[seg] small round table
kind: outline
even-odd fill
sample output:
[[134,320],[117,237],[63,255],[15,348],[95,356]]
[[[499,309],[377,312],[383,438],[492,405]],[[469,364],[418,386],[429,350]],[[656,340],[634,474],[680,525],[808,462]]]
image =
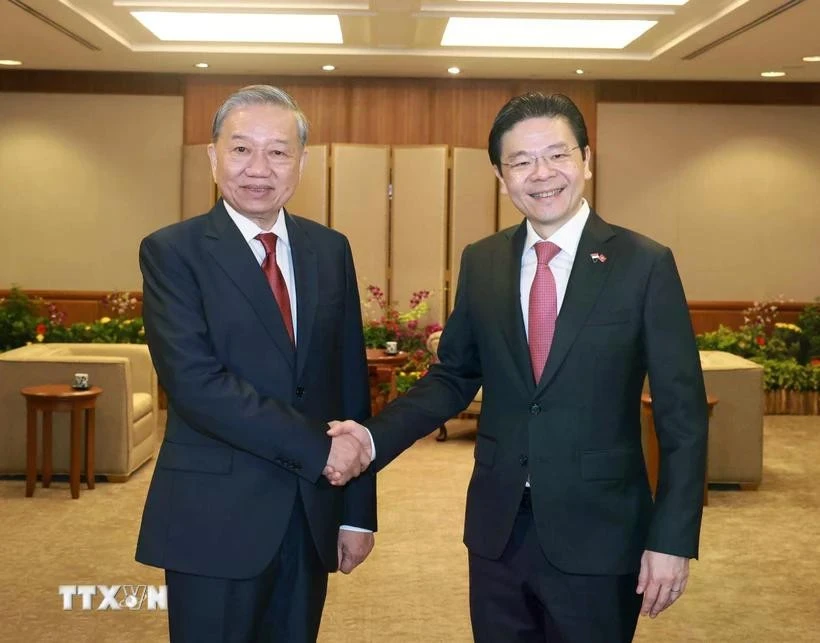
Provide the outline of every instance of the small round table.
[[50,486],[52,475],[52,412],[66,411],[71,413],[70,436],[70,461],[69,476],[71,495],[74,499],[79,498],[80,476],[80,449],[82,418],[82,411],[85,410],[85,471],[87,488],[94,489],[94,456],[95,410],[96,398],[103,392],[100,387],[92,386],[87,389],[77,390],[66,384],[48,384],[21,388],[21,394],[26,398],[27,410],[26,485],[26,497],[33,496],[37,475],[36,463],[37,447],[37,411],[43,412],[42,428],[43,444],[42,467],[42,480],[44,489]]

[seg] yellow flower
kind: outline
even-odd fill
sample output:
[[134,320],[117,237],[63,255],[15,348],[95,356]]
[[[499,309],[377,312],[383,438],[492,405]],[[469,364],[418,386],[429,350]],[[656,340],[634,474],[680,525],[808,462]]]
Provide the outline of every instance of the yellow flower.
[[86,325],[85,328],[86,331],[90,331],[91,330],[91,326],[90,325]]
[[106,324],[110,322],[111,320],[108,316],[104,317],[99,320],[101,324]]
[[44,338],[44,335],[42,334],[37,334],[36,337],[37,342],[43,342]]
[[138,333],[139,336],[144,336],[145,333],[144,329],[140,329]]
[[776,328],[781,329],[788,330],[797,333],[803,333],[800,327],[794,324],[781,322],[778,322],[774,324]]
[[129,325],[133,322],[132,321],[131,319],[125,319],[127,320],[123,320],[122,324],[125,325]]

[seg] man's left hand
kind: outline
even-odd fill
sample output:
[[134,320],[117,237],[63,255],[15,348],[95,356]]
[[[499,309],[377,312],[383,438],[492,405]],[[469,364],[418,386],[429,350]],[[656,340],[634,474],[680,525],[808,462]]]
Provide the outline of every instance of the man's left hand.
[[373,548],[375,539],[373,532],[361,532],[344,529],[340,529],[339,532],[337,545],[339,569],[343,573],[348,574],[356,567],[365,560]]
[[649,615],[652,619],[680,598],[685,590],[689,573],[689,562],[688,558],[647,550],[642,554],[641,565],[636,593],[644,595],[640,613],[644,616]]

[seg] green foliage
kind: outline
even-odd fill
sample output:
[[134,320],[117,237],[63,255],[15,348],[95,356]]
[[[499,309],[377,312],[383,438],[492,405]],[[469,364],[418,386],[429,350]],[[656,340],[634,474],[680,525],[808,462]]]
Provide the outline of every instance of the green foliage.
[[775,359],[756,358],[752,360],[762,365],[764,369],[764,389],[768,391],[780,390],[811,391],[820,391],[820,366],[804,365],[800,364],[794,359],[779,360]]
[[757,326],[745,326],[737,330],[721,325],[718,330],[705,333],[697,336],[697,345],[700,350],[711,350],[729,352],[747,358],[764,356],[765,337]]
[[744,312],[744,324],[736,330],[721,325],[718,330],[701,334],[696,338],[699,350],[712,350],[729,352],[759,363],[764,367],[764,388],[768,391],[780,390],[817,391],[820,380],[820,367],[809,364],[809,358],[820,355],[820,306],[813,304],[806,307],[799,317],[797,324],[775,322],[778,313],[777,306],[770,302],[762,302]]
[[798,317],[797,324],[803,332],[806,347],[805,349],[807,358],[820,358],[820,298],[816,298],[815,303],[807,306]]
[[[67,326],[63,323],[64,316],[54,305],[30,297],[14,286],[6,300],[0,300],[0,352],[33,343],[145,343],[145,336],[142,318],[104,317],[90,323],[77,323]],[[133,310],[136,300],[127,293],[112,293],[106,297],[105,304],[116,314],[125,314]],[[47,316],[39,314],[39,310],[44,307],[47,311]]]
[[0,351],[5,351],[22,346],[34,339],[37,327],[43,320],[38,314],[38,302],[27,295],[14,285],[8,297],[0,300]]

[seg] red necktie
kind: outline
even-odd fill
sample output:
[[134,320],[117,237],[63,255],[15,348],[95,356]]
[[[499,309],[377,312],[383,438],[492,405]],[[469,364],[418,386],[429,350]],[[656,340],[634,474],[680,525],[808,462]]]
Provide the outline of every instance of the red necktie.
[[292,343],[294,343],[294,332],[289,295],[284,278],[276,260],[276,253],[277,235],[273,233],[261,233],[255,236],[263,245],[266,251],[266,256],[262,264],[262,269],[266,276],[278,305],[287,331]]
[[556,244],[546,241],[541,241],[534,245],[537,257],[536,270],[529,297],[528,326],[528,337],[533,374],[536,384],[539,382],[547,360],[554,333],[558,309],[557,302],[557,291],[554,277],[548,263],[562,250]]

